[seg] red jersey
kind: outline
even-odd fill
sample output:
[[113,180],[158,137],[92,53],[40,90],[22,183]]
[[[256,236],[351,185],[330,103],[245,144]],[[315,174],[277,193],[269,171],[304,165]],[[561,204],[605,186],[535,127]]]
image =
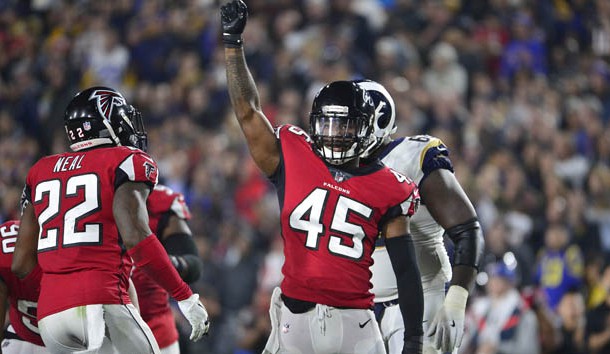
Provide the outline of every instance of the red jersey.
[[155,162],[141,150],[122,146],[96,148],[84,151],[63,153],[42,158],[29,171],[24,192],[24,200],[32,204],[41,229],[38,244],[38,260],[43,272],[38,319],[69,308],[90,304],[122,304],[130,302],[128,295],[128,278],[132,264],[119,235],[113,215],[113,200],[116,189],[125,182],[143,182],[153,187],[157,182],[157,168]]
[[19,221],[13,220],[0,225],[0,236],[2,244],[2,248],[0,254],[0,278],[4,282],[8,289],[9,311],[9,319],[17,335],[22,339],[26,341],[41,346],[45,346],[39,334],[37,316],[37,304],[40,290],[41,270],[39,266],[35,267],[26,278],[22,279],[15,276],[11,271],[11,267],[15,245],[18,233]]
[[340,170],[329,165],[313,150],[309,136],[298,127],[288,125],[278,128],[276,132],[281,148],[281,161],[277,171],[271,178],[277,189],[281,208],[281,226],[284,245],[285,262],[282,270],[284,277],[281,286],[282,292],[292,298],[338,307],[359,308],[365,309],[373,307],[373,299],[370,269],[375,242],[385,221],[401,215],[413,215],[419,201],[417,186],[409,179],[378,162],[352,171]]
[[[151,329],[158,343],[160,348],[164,348],[178,340],[178,335],[173,314],[169,305],[169,294],[140,268],[135,268],[132,277],[137,292],[141,316],[147,323]],[[173,213],[178,217],[185,220],[191,219],[191,215],[182,195],[173,191],[168,187],[157,185],[149,196],[147,202],[147,207],[149,215],[149,224],[151,229],[156,235],[160,236],[169,215]]]

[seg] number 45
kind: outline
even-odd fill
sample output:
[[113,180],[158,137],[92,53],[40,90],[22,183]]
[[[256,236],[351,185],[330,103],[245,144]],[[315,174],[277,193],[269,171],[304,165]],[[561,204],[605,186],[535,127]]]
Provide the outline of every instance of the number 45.
[[[346,257],[352,259],[359,259],[362,257],[364,250],[362,241],[365,236],[364,229],[359,225],[348,222],[347,220],[350,213],[354,213],[366,219],[370,218],[372,213],[372,209],[361,203],[341,195],[337,201],[329,231],[351,237],[354,246],[345,245],[341,237],[330,235],[328,241],[328,248],[329,252],[338,256]],[[318,250],[320,239],[326,231],[324,225],[321,221],[327,202],[329,191],[321,188],[316,188],[294,209],[290,215],[290,227],[307,233],[305,245],[308,249]]]

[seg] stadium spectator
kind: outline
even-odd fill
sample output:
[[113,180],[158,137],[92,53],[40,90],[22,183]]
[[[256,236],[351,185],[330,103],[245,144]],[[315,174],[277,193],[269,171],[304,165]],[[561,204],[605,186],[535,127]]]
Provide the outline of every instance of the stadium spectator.
[[[586,315],[586,325],[585,336],[586,346],[590,354],[600,354],[610,352],[610,295],[606,295],[605,301],[600,304],[596,307],[588,311]],[[610,262],[606,262],[603,271],[606,274],[610,272]]]
[[550,353],[555,354],[566,354],[570,353],[577,354],[581,354],[586,353],[585,340],[586,309],[584,299],[579,290],[575,289],[569,289],[562,297],[558,305],[557,311],[561,326],[561,337],[560,344]]
[[539,328],[537,319],[534,313],[525,303],[516,287],[516,274],[514,270],[515,263],[507,263],[500,261],[487,267],[488,281],[486,285],[486,296],[476,298],[472,305],[469,327],[459,353],[492,354],[507,354],[511,353],[532,354],[540,354]]
[[564,294],[574,288],[579,289],[583,282],[584,262],[583,256],[580,248],[576,245],[570,244],[570,236],[569,231],[564,225],[558,224],[553,224],[548,226],[545,234],[545,247],[539,252],[535,274],[535,283],[538,284],[545,293],[548,304],[552,310],[556,309]]

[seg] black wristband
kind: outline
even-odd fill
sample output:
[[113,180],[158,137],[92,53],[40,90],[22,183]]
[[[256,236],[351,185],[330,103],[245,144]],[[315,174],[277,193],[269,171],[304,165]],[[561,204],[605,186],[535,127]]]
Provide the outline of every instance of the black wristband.
[[234,48],[241,48],[243,45],[243,40],[240,34],[223,33],[222,38],[225,47]]

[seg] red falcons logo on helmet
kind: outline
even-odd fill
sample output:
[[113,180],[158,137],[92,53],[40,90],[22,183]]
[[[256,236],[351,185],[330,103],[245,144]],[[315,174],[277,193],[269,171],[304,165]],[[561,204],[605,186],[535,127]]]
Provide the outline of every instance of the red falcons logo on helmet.
[[121,96],[118,92],[110,90],[95,90],[92,94],[89,99],[90,100],[96,99],[97,107],[99,114],[107,120],[111,120],[110,119],[112,112],[114,106],[119,106],[126,105],[126,102],[123,96]]

